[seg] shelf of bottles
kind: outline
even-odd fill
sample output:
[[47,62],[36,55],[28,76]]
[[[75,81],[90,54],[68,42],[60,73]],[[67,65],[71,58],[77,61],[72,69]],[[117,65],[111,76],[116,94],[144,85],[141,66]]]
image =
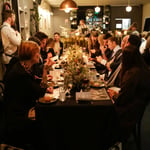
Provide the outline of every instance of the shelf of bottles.
[[110,30],[110,19],[111,15],[110,17],[111,12],[110,14],[111,8],[109,5],[105,5],[107,6],[104,6],[103,20],[103,29],[106,30]]
[[90,9],[87,9],[86,12],[86,24],[89,26],[90,30],[94,30],[93,29],[97,30],[101,30],[103,26],[103,8],[101,5],[100,10],[100,12],[95,12],[94,8]]

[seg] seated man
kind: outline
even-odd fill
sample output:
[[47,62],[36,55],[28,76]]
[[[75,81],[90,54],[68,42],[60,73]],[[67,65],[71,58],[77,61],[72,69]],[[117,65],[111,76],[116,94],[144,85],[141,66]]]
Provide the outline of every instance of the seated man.
[[108,46],[112,52],[110,58],[107,60],[103,59],[101,56],[97,57],[97,62],[99,62],[99,63],[104,65],[105,66],[106,66],[105,76],[104,80],[107,81],[108,81],[108,80],[115,71],[120,64],[121,63],[121,59],[122,51],[119,45],[118,44],[118,39],[115,37],[110,37],[108,40]]
[[[107,61],[111,56],[112,51],[109,49],[108,44],[108,39],[113,36],[109,33],[107,33],[101,36],[104,36],[102,38],[102,42],[99,41],[100,45],[100,50],[101,54],[100,52],[101,55],[100,56]],[[107,69],[106,66],[96,61],[94,62],[96,62],[95,65],[97,71],[101,74],[105,73],[106,69]]]
[[57,32],[55,32],[54,35],[54,51],[57,56],[58,54],[59,59],[63,53],[63,44],[60,40],[60,34]]

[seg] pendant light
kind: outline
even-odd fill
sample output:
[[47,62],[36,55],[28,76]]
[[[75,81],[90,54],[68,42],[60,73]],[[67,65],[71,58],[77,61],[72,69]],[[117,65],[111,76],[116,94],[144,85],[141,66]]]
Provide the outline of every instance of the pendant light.
[[95,8],[95,12],[98,13],[100,12],[100,7],[98,5],[98,0],[97,1],[97,6]]
[[96,6],[98,7],[95,7],[95,12],[98,13],[100,12],[100,7]]
[[60,8],[60,10],[63,10],[67,13],[69,13],[71,10],[78,9],[77,6],[77,4],[72,0],[65,0],[61,3]]
[[130,0],[128,0],[128,6],[126,8],[126,12],[131,12],[132,11],[132,7],[130,5]]

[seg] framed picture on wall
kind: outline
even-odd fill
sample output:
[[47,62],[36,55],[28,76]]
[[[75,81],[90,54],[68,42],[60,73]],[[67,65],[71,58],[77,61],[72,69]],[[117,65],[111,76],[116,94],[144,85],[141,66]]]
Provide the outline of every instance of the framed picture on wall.
[[150,31],[150,16],[149,18],[145,18],[144,29],[144,31]]

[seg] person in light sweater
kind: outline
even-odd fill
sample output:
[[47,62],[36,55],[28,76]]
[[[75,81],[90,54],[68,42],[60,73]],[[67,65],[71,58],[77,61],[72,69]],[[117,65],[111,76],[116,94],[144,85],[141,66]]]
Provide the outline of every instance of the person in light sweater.
[[3,17],[4,21],[2,25],[1,33],[2,41],[4,49],[3,58],[3,62],[5,65],[7,69],[7,66],[9,62],[12,58],[17,53],[17,49],[21,42],[21,36],[19,32],[13,28],[12,27],[15,23],[15,14],[13,10],[5,10],[3,13]]

